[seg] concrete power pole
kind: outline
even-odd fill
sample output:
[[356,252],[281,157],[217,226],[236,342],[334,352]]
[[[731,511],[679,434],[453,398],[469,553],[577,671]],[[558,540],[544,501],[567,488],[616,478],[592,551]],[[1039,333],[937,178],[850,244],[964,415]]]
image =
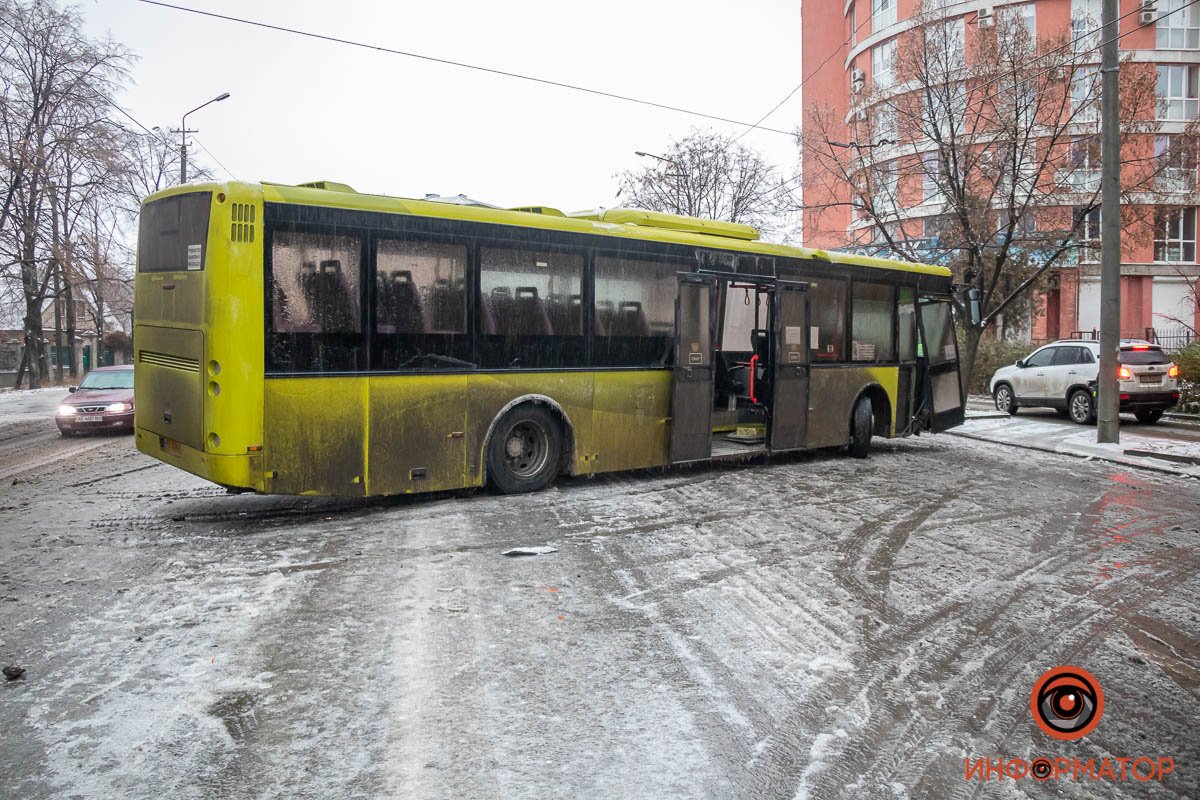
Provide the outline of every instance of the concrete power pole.
[[1101,229],[1101,262],[1100,357],[1098,381],[1097,443],[1119,443],[1118,357],[1120,333],[1120,161],[1118,42],[1118,0],[1104,0],[1102,12],[1103,27],[1102,58],[1102,124]]

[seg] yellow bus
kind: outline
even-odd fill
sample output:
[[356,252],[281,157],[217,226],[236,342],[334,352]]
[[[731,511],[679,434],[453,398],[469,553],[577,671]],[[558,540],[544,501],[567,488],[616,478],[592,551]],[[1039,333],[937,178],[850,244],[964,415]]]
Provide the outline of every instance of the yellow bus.
[[561,474],[584,475],[837,446],[863,458],[873,438],[944,430],[963,421],[949,271],[940,267],[763,243],[753,227],[628,209],[566,214],[548,207],[500,209],[459,198],[406,199],[357,193],[345,185],[323,182],[297,186],[233,182],[177,186],[145,199],[140,219],[135,312],[135,424],[140,451],[234,491],[351,496],[389,495],[492,485],[502,493],[539,490]]

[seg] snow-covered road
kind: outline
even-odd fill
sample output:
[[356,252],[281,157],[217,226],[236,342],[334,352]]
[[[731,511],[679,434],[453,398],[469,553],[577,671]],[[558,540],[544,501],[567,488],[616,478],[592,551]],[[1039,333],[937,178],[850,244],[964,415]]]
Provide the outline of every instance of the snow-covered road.
[[[24,677],[0,685],[0,795],[15,797],[770,797],[1196,797],[1200,771],[1200,484],[1189,479],[943,435],[882,443],[866,462],[822,452],[760,464],[563,481],[540,495],[405,498],[374,502],[233,496],[137,454],[128,436],[59,441],[45,418],[0,415],[0,638],[0,661],[25,667]],[[1096,730],[1080,742],[1056,742],[1034,727],[1028,699],[1037,676],[1060,663],[1083,666],[1101,681],[1106,709]],[[1173,757],[1177,768],[1163,781],[965,780],[965,759],[1142,757]],[[510,558],[500,552],[522,545],[551,545],[551,555]]]

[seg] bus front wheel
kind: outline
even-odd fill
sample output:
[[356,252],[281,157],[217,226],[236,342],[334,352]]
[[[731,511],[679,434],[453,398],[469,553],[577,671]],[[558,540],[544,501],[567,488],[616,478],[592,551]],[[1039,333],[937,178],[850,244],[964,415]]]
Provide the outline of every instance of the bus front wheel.
[[866,458],[869,450],[873,429],[873,410],[871,400],[865,396],[860,398],[855,405],[852,416],[849,449],[849,454],[855,458]]
[[507,494],[537,491],[547,486],[555,477],[559,469],[562,440],[561,426],[555,416],[546,407],[535,405],[521,405],[506,413],[494,430],[487,450],[487,463],[490,482],[501,492]]

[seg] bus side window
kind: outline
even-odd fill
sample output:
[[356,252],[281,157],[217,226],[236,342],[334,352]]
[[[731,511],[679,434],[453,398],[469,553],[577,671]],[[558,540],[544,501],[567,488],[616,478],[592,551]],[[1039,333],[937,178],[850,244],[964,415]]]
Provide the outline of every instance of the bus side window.
[[[581,317],[570,315],[567,298],[581,295],[585,259],[581,252],[525,249],[505,246],[483,246],[480,250],[480,287],[486,302],[481,310],[480,329],[481,365],[486,368],[547,368],[584,366],[585,340]],[[495,325],[490,330],[486,316],[489,311]]]
[[414,238],[379,238],[375,250],[375,331],[372,343],[372,369],[416,371],[457,370],[472,368],[471,344],[468,336],[466,292],[467,246],[451,242]]
[[268,354],[269,368],[280,371],[301,372],[355,369],[365,366],[360,307],[361,267],[361,237],[311,233],[277,229],[272,232],[268,294],[271,327]]
[[852,341],[851,358],[855,361],[880,362],[893,362],[895,358],[894,328],[895,290],[893,285],[854,280],[852,294]]
[[692,271],[690,266],[664,261],[652,261],[641,254],[601,254],[596,257],[595,276],[594,366],[667,366],[674,340],[675,311],[674,307],[678,273]]
[[845,345],[847,285],[845,279],[829,278],[820,278],[810,284],[810,309],[811,325],[815,333],[810,342],[813,358],[818,361],[835,362],[845,361]]

